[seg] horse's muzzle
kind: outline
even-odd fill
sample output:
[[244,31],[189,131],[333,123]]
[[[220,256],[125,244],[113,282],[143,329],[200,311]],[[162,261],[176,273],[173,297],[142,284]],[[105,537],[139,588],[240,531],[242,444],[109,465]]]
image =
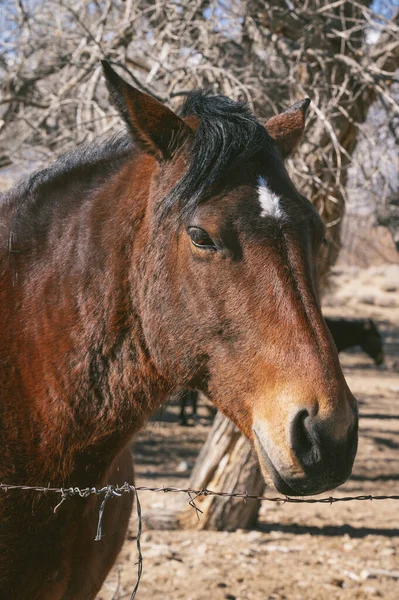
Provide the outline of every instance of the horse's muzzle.
[[304,411],[300,411],[292,423],[289,437],[290,449],[295,458],[295,468],[290,465],[284,468],[280,460],[277,466],[273,460],[273,450],[262,435],[254,427],[255,441],[255,446],[262,469],[269,474],[277,490],[286,495],[301,496],[305,495],[318,494],[337,487],[346,481],[351,473],[352,468],[357,449],[358,429],[358,419],[356,411],[354,411],[354,421],[344,440],[334,441],[324,432],[322,427]]

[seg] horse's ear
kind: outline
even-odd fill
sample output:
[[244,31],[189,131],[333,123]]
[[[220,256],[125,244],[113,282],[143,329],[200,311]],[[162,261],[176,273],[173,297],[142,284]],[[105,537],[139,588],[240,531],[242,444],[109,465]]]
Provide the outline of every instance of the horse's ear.
[[144,150],[154,155],[160,160],[170,158],[181,145],[186,137],[192,134],[191,128],[170,109],[151,96],[138,90],[130,85],[115,72],[107,61],[102,61],[104,73],[108,90],[113,103],[127,124],[135,138],[142,146]]
[[281,153],[283,158],[285,158],[292,154],[298,146],[303,134],[305,125],[305,121],[307,110],[310,104],[310,99],[307,98],[296,103],[284,112],[277,115],[268,120],[266,124],[266,128],[268,132],[275,141]]

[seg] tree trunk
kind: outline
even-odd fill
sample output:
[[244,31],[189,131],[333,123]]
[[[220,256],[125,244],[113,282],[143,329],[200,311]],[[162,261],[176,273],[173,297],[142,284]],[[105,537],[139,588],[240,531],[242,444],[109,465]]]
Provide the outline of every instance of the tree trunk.
[[[220,413],[218,413],[208,438],[197,459],[189,484],[190,488],[199,490],[205,488],[213,490],[243,492],[247,491],[256,495],[262,495],[265,487],[256,456],[248,441],[232,423]],[[245,502],[241,499],[211,496],[201,496],[195,499],[195,504],[202,512],[199,519],[195,510],[191,506],[178,515],[178,522],[181,527],[188,528],[233,531],[239,528],[248,529],[256,523],[260,502],[250,499]]]

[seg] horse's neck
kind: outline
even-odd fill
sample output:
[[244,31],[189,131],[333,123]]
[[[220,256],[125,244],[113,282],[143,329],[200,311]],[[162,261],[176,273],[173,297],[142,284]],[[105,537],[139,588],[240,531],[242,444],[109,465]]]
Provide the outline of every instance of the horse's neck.
[[[88,485],[93,485],[113,459],[163,399],[167,386],[157,371],[147,351],[133,290],[131,274],[132,230],[114,217],[119,206],[111,206],[104,215],[104,199],[100,194],[88,212],[77,214],[68,227],[60,231],[59,237],[47,251],[46,259],[36,262],[30,269],[20,268],[24,276],[14,289],[23,299],[15,312],[10,304],[8,314],[13,316],[7,327],[14,333],[8,336],[8,364],[15,363],[5,375],[7,382],[7,402],[15,402],[7,427],[10,437],[24,434],[26,443],[17,452],[22,453],[20,460],[34,463],[38,471],[55,481],[79,485],[80,476],[84,476]],[[99,215],[96,223],[91,222],[98,211]]]

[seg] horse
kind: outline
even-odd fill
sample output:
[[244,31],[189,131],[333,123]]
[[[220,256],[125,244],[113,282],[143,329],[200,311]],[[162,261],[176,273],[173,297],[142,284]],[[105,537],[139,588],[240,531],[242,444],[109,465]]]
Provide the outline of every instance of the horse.
[[[305,495],[320,493],[344,482],[351,472],[357,445],[357,404],[345,381],[335,347],[320,310],[316,262],[326,232],[320,216],[308,200],[295,189],[283,162],[294,150],[302,137],[309,100],[302,100],[262,125],[244,103],[198,91],[190,92],[179,115],[149,95],[134,88],[104,62],[104,74],[112,101],[126,123],[128,131],[102,143],[76,149],[5,194],[0,205],[0,333],[0,481],[4,484],[92,487],[133,481],[133,468],[129,448],[133,437],[153,413],[176,389],[201,390],[253,442],[262,469],[282,494]],[[100,501],[95,496],[67,499],[55,513],[52,495],[31,491],[10,491],[0,495],[0,597],[18,600],[93,600],[122,546],[132,505],[130,493],[106,507],[103,522],[104,540],[94,541]]]
[[378,366],[384,363],[384,352],[381,335],[375,323],[372,319],[356,318],[326,318],[326,323],[331,333],[339,353],[342,351],[352,347],[359,346],[375,363]]

